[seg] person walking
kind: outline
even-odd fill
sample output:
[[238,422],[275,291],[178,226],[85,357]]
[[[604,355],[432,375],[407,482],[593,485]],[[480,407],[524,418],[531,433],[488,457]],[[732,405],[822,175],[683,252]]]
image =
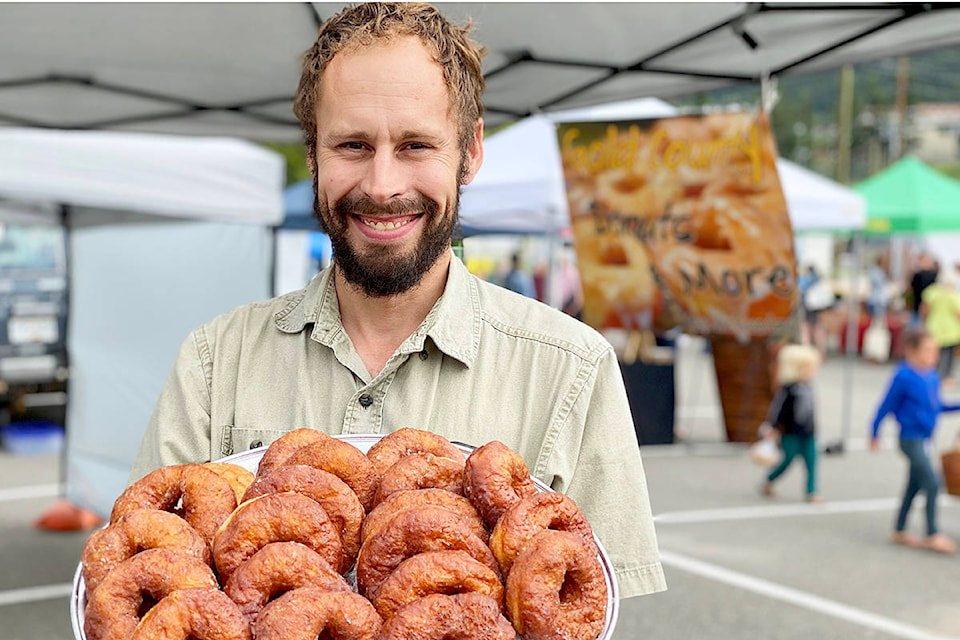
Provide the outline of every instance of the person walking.
[[503,286],[507,289],[531,298],[536,298],[536,292],[533,281],[531,276],[521,270],[521,259],[519,253],[514,253],[511,258],[511,267],[505,276]]
[[955,351],[960,344],[960,292],[956,287],[955,274],[952,268],[944,267],[939,271],[935,282],[923,290],[921,311],[926,329],[939,346],[939,355],[936,368],[941,380],[945,384],[952,384],[952,371]]
[[919,324],[921,320],[920,315],[920,307],[922,300],[923,291],[936,280],[937,274],[937,263],[929,253],[922,253],[918,259],[917,268],[912,274],[910,283],[912,310],[912,320],[913,324]]
[[[910,327],[904,335],[904,361],[897,367],[873,420],[870,445],[872,451],[880,449],[879,434],[881,424],[886,416],[892,412],[900,426],[899,447],[909,463],[907,483],[891,537],[892,542],[918,548],[922,547],[942,553],[951,554],[956,551],[956,544],[937,529],[937,501],[940,479],[934,470],[931,458],[932,438],[939,413],[960,410],[960,405],[944,405],[939,396],[940,379],[935,367],[938,356],[937,342],[922,328]],[[921,541],[906,530],[907,518],[914,499],[921,490],[926,494],[926,516],[927,538]]]
[[791,465],[795,457],[799,455],[803,458],[807,471],[806,488],[806,501],[811,502],[823,501],[817,492],[816,464],[817,456],[815,414],[815,405],[812,381],[818,369],[821,359],[819,351],[814,346],[793,344],[782,347],[777,355],[777,380],[779,387],[771,403],[765,423],[761,427],[761,434],[765,437],[779,437],[783,455],[781,462],[768,475],[762,489],[763,494],[769,497],[775,497],[774,483]]

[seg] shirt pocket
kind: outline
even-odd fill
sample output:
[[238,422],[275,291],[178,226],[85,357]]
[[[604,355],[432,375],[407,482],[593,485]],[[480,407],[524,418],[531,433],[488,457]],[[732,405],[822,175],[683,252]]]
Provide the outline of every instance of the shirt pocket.
[[245,428],[228,425],[222,427],[223,433],[221,452],[224,457],[230,455],[242,453],[248,451],[267,447],[278,438],[292,430],[291,428],[255,428]]

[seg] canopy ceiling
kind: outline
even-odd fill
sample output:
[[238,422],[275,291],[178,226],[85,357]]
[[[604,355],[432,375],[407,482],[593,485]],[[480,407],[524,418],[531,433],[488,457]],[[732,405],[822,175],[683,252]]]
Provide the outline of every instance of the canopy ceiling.
[[[235,135],[267,140],[294,140],[300,138],[289,100],[299,80],[299,56],[313,41],[318,25],[346,3],[0,3],[0,125],[145,131],[182,134]],[[455,21],[473,18],[476,38],[490,49],[485,61],[487,126],[536,113],[646,96],[670,97],[736,82],[755,82],[764,76],[818,69],[927,48],[960,44],[960,5],[952,3],[493,3],[439,3],[438,8]]]

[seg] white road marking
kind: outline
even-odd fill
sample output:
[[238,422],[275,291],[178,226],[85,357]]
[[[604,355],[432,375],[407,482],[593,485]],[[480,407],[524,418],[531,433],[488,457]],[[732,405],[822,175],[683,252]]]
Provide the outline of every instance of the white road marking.
[[35,485],[0,489],[0,502],[35,498],[57,496],[61,494],[64,488],[62,484],[55,483],[53,484]]
[[660,549],[660,555],[662,564],[732,586],[750,591],[766,597],[811,610],[900,638],[911,640],[949,640],[944,636],[937,635],[926,630],[812,594],[705,562],[683,555]]
[[0,606],[23,604],[38,601],[69,597],[73,591],[73,587],[72,583],[59,584],[31,587],[0,591]]

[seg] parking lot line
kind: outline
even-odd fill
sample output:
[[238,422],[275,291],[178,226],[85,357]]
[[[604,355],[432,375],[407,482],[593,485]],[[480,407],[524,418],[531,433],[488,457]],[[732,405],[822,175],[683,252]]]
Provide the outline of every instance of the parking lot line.
[[667,512],[655,515],[654,519],[657,524],[673,524],[706,523],[740,520],[815,515],[851,513],[895,510],[899,504],[899,498],[882,498],[876,499],[845,501],[828,501],[820,503],[767,504],[755,506]]
[[50,483],[52,484],[35,485],[0,489],[0,502],[36,498],[56,496],[61,495],[64,489],[64,485],[57,483]]
[[0,591],[0,606],[14,605],[59,598],[70,596],[73,590],[72,582],[60,584],[48,585]]
[[920,628],[816,595],[695,559],[691,557],[661,549],[660,554],[662,563],[667,566],[732,586],[747,590],[763,596],[798,606],[897,637],[909,640],[950,640],[946,637],[934,634]]

